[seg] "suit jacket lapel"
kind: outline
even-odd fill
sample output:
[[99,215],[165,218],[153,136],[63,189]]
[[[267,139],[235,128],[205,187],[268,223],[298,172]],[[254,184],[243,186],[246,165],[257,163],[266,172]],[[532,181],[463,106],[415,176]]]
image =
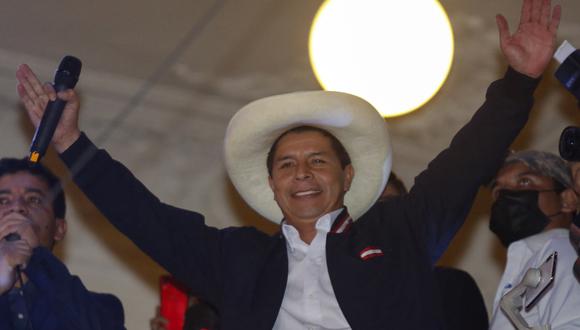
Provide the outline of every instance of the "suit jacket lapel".
[[265,263],[259,279],[257,280],[254,311],[253,324],[248,324],[248,329],[272,329],[281,306],[286,287],[288,272],[288,262],[285,238],[280,234],[270,246],[270,253]]

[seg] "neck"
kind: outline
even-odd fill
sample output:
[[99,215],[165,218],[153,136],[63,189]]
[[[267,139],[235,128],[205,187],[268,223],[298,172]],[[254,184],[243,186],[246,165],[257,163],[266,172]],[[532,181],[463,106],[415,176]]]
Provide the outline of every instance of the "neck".
[[317,233],[316,226],[316,221],[312,222],[304,223],[296,223],[289,221],[287,222],[294,227],[298,232],[301,240],[307,244],[310,245]]
[[568,229],[570,227],[572,220],[572,214],[570,213],[561,212],[557,214],[549,217],[550,221],[546,227],[545,227],[544,231],[547,231],[551,229],[562,228]]

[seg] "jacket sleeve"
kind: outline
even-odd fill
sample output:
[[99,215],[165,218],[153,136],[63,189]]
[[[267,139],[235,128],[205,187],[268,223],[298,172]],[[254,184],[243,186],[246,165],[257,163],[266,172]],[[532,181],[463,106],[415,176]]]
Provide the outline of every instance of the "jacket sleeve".
[[503,78],[492,83],[487,91],[485,102],[466,125],[459,130],[448,147],[429,163],[428,168],[417,176],[413,187],[403,202],[410,217],[410,225],[416,227],[412,230],[418,234],[418,241],[426,242],[426,248],[432,262],[436,261],[444,251],[467,216],[479,187],[489,182],[497,172],[507,154],[509,147],[527,121],[533,102],[533,93],[539,81],[521,74],[509,68]]
[[60,156],[71,170],[74,181],[100,211],[113,225],[130,239],[142,250],[195,293],[202,296],[216,304],[221,296],[223,280],[222,260],[225,260],[222,241],[235,230],[224,229],[220,230],[205,225],[204,218],[201,214],[170,206],[162,202],[155,196],[121,163],[113,159],[106,151],[98,149],[83,133],[80,138]]
[[124,314],[122,305],[116,297],[108,294],[96,294],[87,290],[79,278],[70,274],[66,266],[47,249],[39,246],[34,251],[29,263],[24,271],[30,281],[34,284],[38,294],[43,296],[49,303],[48,307],[53,311],[55,317],[65,330],[124,330]]

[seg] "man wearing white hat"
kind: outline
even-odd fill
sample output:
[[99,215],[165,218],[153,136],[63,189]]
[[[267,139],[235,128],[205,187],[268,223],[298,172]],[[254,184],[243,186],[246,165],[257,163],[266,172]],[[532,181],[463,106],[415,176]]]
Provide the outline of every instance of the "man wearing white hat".
[[[415,185],[407,196],[372,206],[382,191],[390,172],[391,152],[383,119],[367,102],[355,96],[333,92],[305,92],[276,96],[256,101],[241,109],[229,123],[225,140],[226,167],[233,183],[248,204],[268,219],[281,223],[281,234],[269,236],[252,228],[229,228],[220,230],[206,226],[202,215],[163,204],[152,194],[123,166],[102,150],[98,150],[78,128],[78,100],[73,90],[57,94],[68,103],[52,143],[70,168],[84,156],[90,155],[90,162],[74,175],[77,184],[109,220],[142,249],[195,292],[216,305],[219,310],[223,329],[438,329],[443,327],[440,314],[434,302],[430,260],[442,252],[466,216],[479,186],[493,177],[512,141],[526,122],[532,103],[532,94],[553,53],[560,11],[546,0],[524,0],[519,30],[510,36],[505,18],[498,16],[501,45],[510,67],[505,76],[490,86],[486,102],[446,149],[416,179]],[[47,101],[56,97],[51,88],[43,88],[27,66],[18,69],[19,94],[36,126]]]

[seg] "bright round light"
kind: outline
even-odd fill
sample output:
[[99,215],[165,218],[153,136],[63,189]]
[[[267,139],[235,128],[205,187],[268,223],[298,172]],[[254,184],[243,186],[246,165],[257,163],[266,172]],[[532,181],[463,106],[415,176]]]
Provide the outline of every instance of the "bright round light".
[[327,0],[320,8],[313,22],[309,42],[311,63],[317,79],[324,89],[351,93],[360,96],[372,104],[386,117],[402,115],[418,108],[430,99],[441,87],[450,70],[453,56],[453,32],[447,16],[439,1],[431,0],[407,0],[399,1],[377,0]]

